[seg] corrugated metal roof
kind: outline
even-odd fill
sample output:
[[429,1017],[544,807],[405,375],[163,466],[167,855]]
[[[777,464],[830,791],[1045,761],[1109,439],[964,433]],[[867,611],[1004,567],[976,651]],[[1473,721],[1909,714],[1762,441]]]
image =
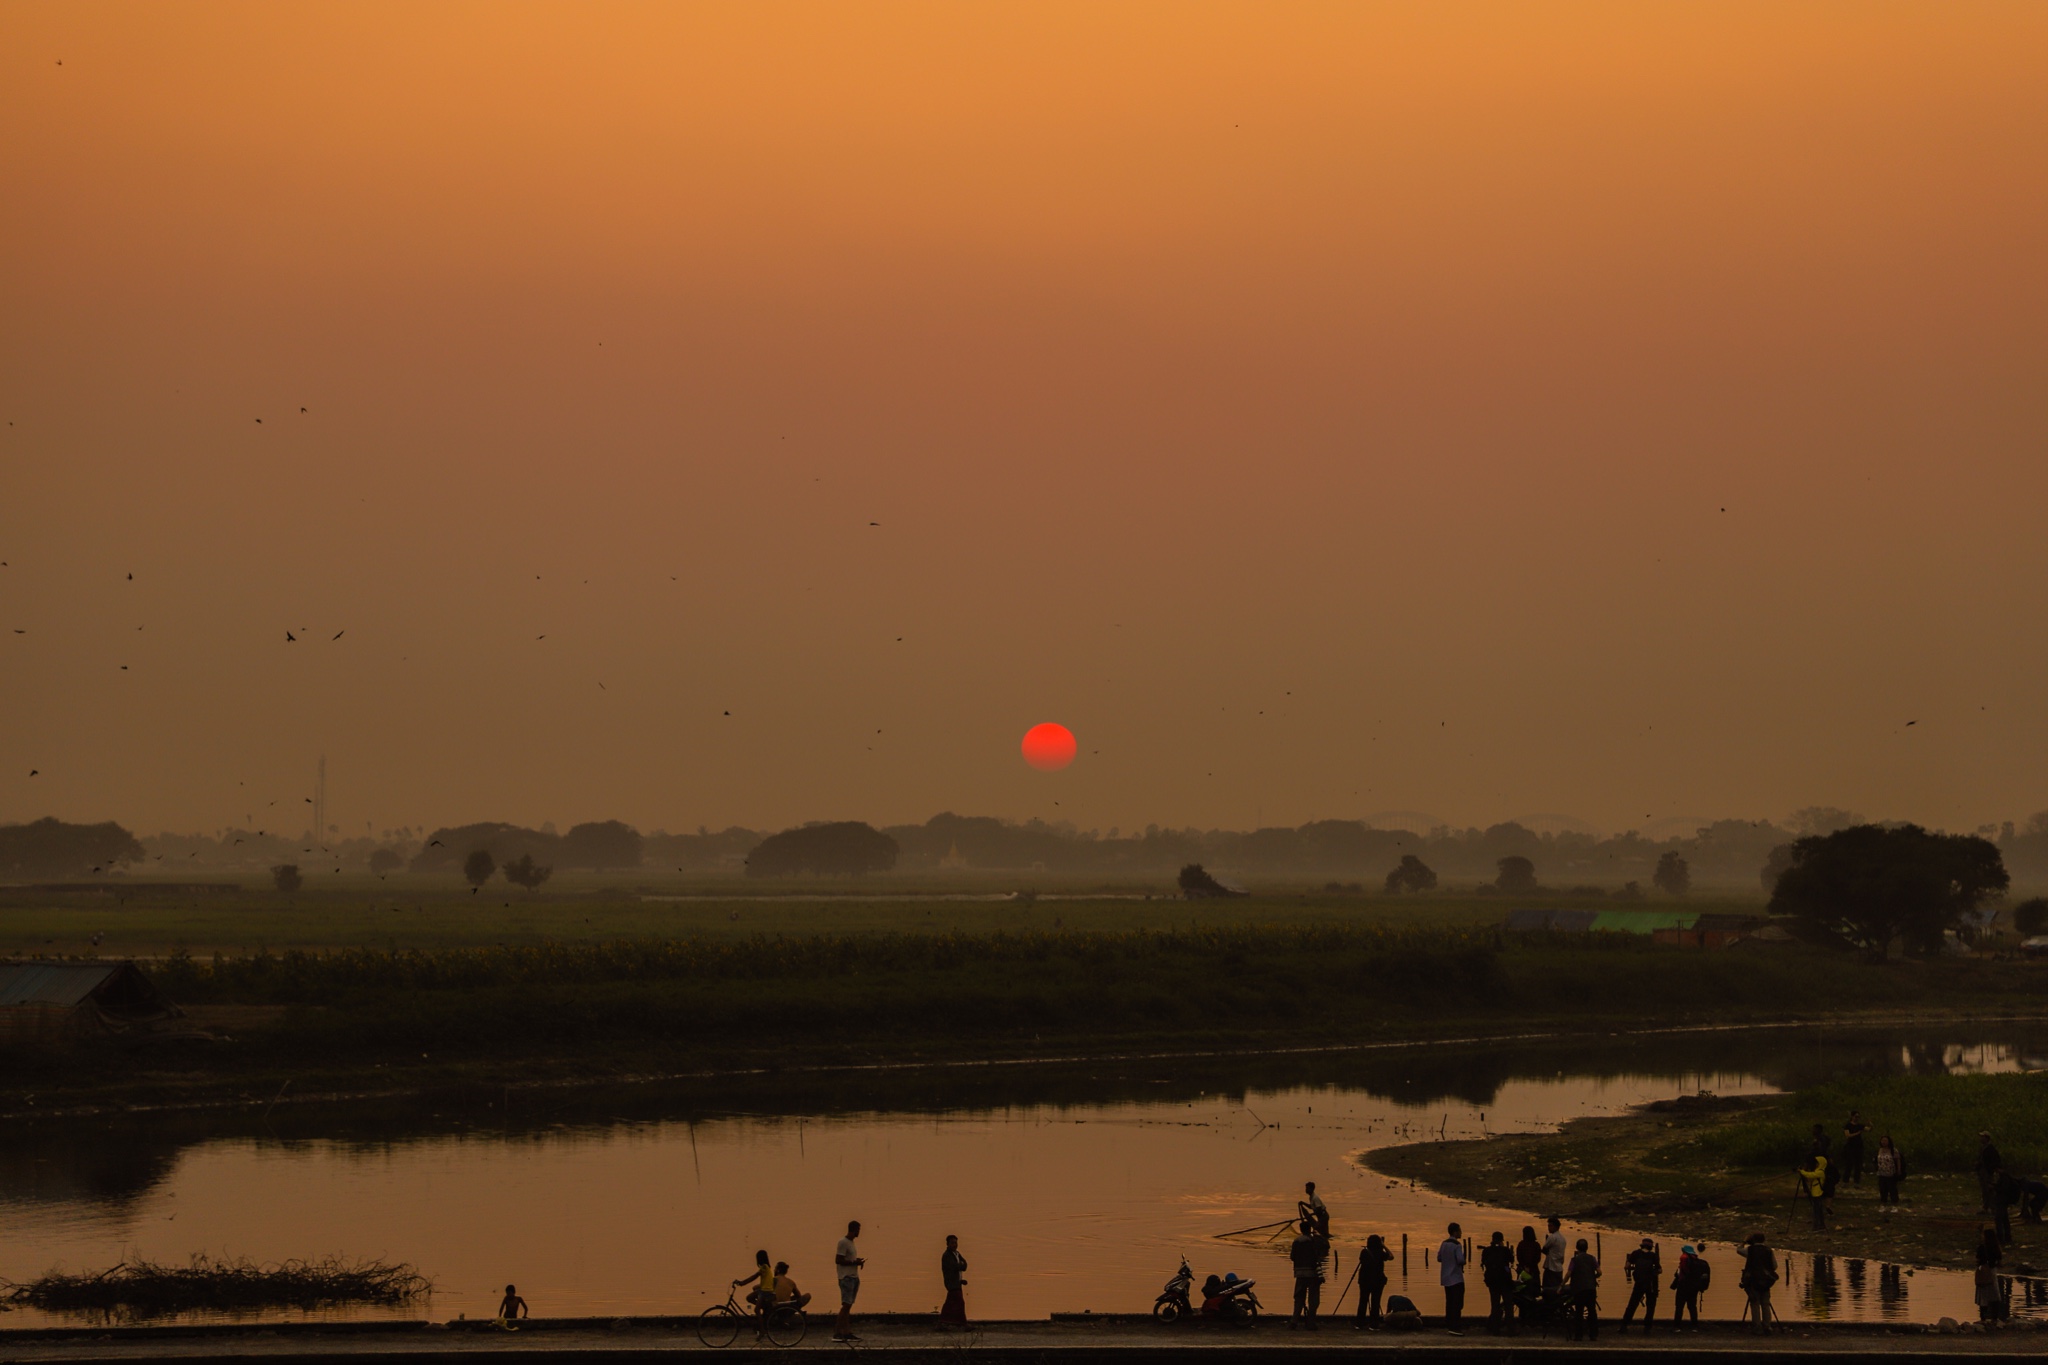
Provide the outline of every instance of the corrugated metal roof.
[[123,968],[124,963],[55,963],[33,962],[0,966],[0,1007],[44,1004],[76,1008]]
[[1664,929],[1691,929],[1699,917],[1699,912],[1675,910],[1601,910],[1597,914],[1592,927],[1596,930],[1648,934]]

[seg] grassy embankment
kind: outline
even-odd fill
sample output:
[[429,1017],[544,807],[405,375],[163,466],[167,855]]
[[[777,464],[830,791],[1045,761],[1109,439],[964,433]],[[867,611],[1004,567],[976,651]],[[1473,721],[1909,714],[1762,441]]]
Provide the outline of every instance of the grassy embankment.
[[[160,957],[182,949],[192,955],[347,948],[454,948],[650,939],[750,939],[763,934],[788,936],[1008,932],[1128,932],[1224,926],[1342,925],[1390,929],[1476,929],[1501,923],[1506,907],[1498,897],[1380,897],[1298,892],[1227,901],[1184,901],[1156,888],[1154,900],[1131,888],[1099,899],[997,900],[986,883],[967,882],[915,891],[860,887],[862,894],[828,896],[853,885],[845,882],[687,886],[653,892],[708,899],[649,899],[627,887],[595,881],[573,892],[549,889],[536,896],[495,887],[475,898],[440,879],[360,878],[287,897],[265,888],[220,897],[158,896],[130,886],[123,901],[100,897],[52,897],[0,891],[0,951],[12,956],[85,954]],[[1695,909],[1755,912],[1756,902],[1700,899]]]
[[[2031,1172],[2048,1169],[2048,1073],[1965,1076],[1913,1075],[1842,1080],[1784,1096],[1667,1100],[1622,1116],[1575,1119],[1556,1133],[1381,1149],[1366,1159],[1373,1170],[1422,1182],[1458,1198],[1558,1213],[1561,1218],[1728,1244],[1761,1230],[1774,1244],[1812,1253],[1863,1256],[1910,1264],[1967,1267],[1986,1216],[1980,1214],[1974,1164],[1979,1130],[1994,1132],[2010,1169]],[[1879,1134],[1890,1132],[1909,1163],[1898,1214],[1879,1213],[1874,1176],[1839,1188],[1829,1230],[1814,1233],[1805,1207],[1794,1205],[1794,1172],[1804,1160],[1812,1124],[1821,1122],[1839,1146],[1843,1121],[1853,1107],[1875,1126],[1866,1143],[1866,1168]],[[2008,1269],[2048,1262],[2048,1231],[2018,1221]]]
[[[298,1093],[769,1068],[1170,1049],[1247,1048],[1666,1024],[1760,1022],[1878,1012],[2032,1012],[2038,975],[2025,965],[1976,962],[1877,965],[1797,946],[1705,953],[1656,948],[1633,937],[1502,945],[1491,928],[1417,927],[1447,906],[1331,897],[1193,905],[1183,902],[1042,902],[1034,907],[887,902],[681,907],[713,918],[668,923],[688,936],[516,940],[474,910],[441,904],[414,913],[474,935],[497,928],[503,946],[393,946],[172,957],[151,967],[169,994],[230,1041],[138,1047],[111,1041],[59,1052],[11,1049],[0,1060],[0,1109],[16,1113],[66,1105],[270,1096],[289,1078]],[[289,912],[256,913],[243,931],[269,943]],[[993,932],[938,929],[943,922],[1003,925]],[[377,911],[330,905],[319,914],[376,917]],[[825,921],[840,932],[803,931]]]

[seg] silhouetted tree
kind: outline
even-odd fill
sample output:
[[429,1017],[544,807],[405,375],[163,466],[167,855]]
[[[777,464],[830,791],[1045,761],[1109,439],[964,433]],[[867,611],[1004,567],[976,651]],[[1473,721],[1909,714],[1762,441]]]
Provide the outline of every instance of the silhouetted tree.
[[109,870],[120,864],[141,861],[146,855],[140,843],[124,828],[112,822],[87,825],[73,824],[46,817],[27,824],[0,826],[0,878],[60,877]]
[[463,865],[464,876],[474,888],[479,888],[488,881],[496,869],[496,861],[487,849],[476,849],[467,856]]
[[1896,940],[1917,956],[1939,952],[1946,931],[1957,929],[1985,898],[2008,887],[2010,881],[1997,847],[1979,836],[1935,834],[1913,825],[1890,827],[1862,825],[1795,841],[1791,864],[1776,884],[1769,906],[1771,913],[1797,916],[1815,931],[1848,944],[1882,952]]
[[404,855],[392,848],[378,848],[371,853],[369,859],[370,872],[381,876],[402,868],[406,862]]
[[1529,858],[1517,855],[1498,858],[1496,886],[1501,892],[1509,894],[1533,894],[1539,890],[1534,863]]
[[1688,893],[1690,886],[1690,870],[1687,861],[1675,851],[1667,850],[1660,857],[1653,874],[1653,884],[1659,889],[1673,896],[1682,896]]
[[1398,865],[1387,873],[1385,881],[1385,891],[1390,894],[1430,891],[1437,887],[1437,876],[1420,858],[1412,854],[1402,856]]
[[1621,901],[1632,902],[1641,901],[1646,897],[1638,881],[1629,880],[1614,894],[1614,898]]
[[280,893],[290,894],[298,892],[303,884],[299,866],[292,864],[282,864],[270,868],[275,888]]
[[612,820],[575,825],[562,837],[554,861],[563,867],[597,869],[639,867],[643,861],[644,840],[637,831],[620,821]]
[[464,826],[436,828],[425,838],[419,852],[409,864],[414,873],[451,872],[460,868],[466,850],[485,849],[500,864],[527,853],[552,862],[562,841],[557,835],[501,822],[484,822]]
[[1774,893],[1781,875],[1792,865],[1792,845],[1788,843],[1776,846],[1770,852],[1759,874],[1766,894]]
[[536,890],[548,880],[553,870],[551,866],[537,865],[529,853],[503,865],[502,873],[509,881],[530,891]]
[[1184,896],[1190,899],[1241,897],[1247,893],[1227,887],[1210,874],[1199,864],[1184,865],[1178,876],[1178,885]]
[[802,874],[825,875],[856,875],[893,869],[900,851],[895,840],[863,822],[835,822],[803,826],[770,836],[753,849],[746,861],[747,876],[756,877]]
[[2014,926],[2020,934],[2030,937],[2041,933],[2044,927],[2048,927],[2048,898],[2035,897],[2019,903],[2013,910]]

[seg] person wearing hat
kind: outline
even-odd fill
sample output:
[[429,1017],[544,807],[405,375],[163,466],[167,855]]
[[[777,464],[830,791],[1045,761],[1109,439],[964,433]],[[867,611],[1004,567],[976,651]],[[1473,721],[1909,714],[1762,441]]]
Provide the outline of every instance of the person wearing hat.
[[1643,1329],[1646,1334],[1651,1330],[1655,1320],[1662,1273],[1661,1258],[1651,1238],[1643,1238],[1639,1247],[1625,1256],[1624,1275],[1631,1283],[1632,1289],[1617,1330],[1625,1333],[1639,1306],[1643,1309],[1644,1317]]
[[1674,1326],[1683,1321],[1688,1313],[1695,1324],[1699,1321],[1699,1299],[1710,1284],[1710,1268],[1703,1255],[1704,1243],[1699,1249],[1688,1244],[1683,1246],[1671,1286],[1674,1292]]

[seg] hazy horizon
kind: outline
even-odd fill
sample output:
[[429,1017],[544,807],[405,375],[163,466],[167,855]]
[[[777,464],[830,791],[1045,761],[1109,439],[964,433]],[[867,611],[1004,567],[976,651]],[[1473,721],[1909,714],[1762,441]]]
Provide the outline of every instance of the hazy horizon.
[[[2048,86],[2040,5],[1021,5],[804,8],[17,3],[0,11],[0,584],[0,821],[116,819],[136,830],[210,830],[302,802],[324,753],[331,820],[345,830],[481,820],[771,829],[838,816],[892,825],[948,810],[1108,827],[1253,828],[1416,808],[1463,827],[1558,811],[1610,832],[1711,811],[1780,816],[1817,801],[1963,832],[2048,809],[2048,547],[2035,524],[2048,497]],[[1074,728],[1080,759],[1054,775],[1024,765],[1017,740],[1045,719]]]

